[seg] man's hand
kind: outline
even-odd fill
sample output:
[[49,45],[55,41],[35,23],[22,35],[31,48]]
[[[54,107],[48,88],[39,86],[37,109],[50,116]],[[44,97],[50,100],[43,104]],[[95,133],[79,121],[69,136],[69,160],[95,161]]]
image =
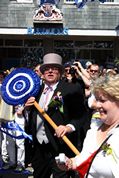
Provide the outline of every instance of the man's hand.
[[58,138],[62,137],[67,133],[68,133],[72,132],[72,128],[69,126],[67,126],[61,125],[56,128],[58,129],[55,129],[55,134]]
[[33,105],[35,101],[35,97],[31,97],[26,101],[25,106],[25,107],[32,106]]

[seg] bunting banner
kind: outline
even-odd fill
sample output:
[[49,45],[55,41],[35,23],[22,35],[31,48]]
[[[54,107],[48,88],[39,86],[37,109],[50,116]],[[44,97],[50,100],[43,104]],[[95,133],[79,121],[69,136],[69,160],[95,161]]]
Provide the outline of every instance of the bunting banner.
[[[76,7],[80,9],[81,8],[83,8],[86,3],[89,2],[94,2],[96,0],[75,0],[74,6],[75,4],[76,6]],[[99,2],[103,3],[107,1],[105,0],[99,0]]]
[[[2,122],[0,127],[0,131],[8,135],[13,138],[18,139],[26,139],[26,138],[30,140],[31,142],[32,140],[32,136],[27,134],[15,121],[10,121],[12,122],[5,122],[7,123],[3,122]],[[15,131],[19,131],[19,135],[17,136],[15,135]]]

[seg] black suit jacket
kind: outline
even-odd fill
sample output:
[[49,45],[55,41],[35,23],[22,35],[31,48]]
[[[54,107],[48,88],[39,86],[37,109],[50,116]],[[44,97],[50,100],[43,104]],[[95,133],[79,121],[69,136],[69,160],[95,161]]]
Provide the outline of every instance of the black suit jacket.
[[[83,143],[82,137],[80,134],[80,132],[82,129],[86,120],[87,115],[85,114],[87,113],[85,105],[84,94],[83,89],[82,89],[80,84],[78,83],[69,83],[63,80],[60,80],[58,84],[56,89],[54,92],[53,96],[55,96],[57,92],[61,92],[61,94],[63,98],[63,111],[65,112],[61,113],[60,111],[53,108],[48,109],[47,113],[56,124],[56,125],[60,125],[73,124],[76,129],[76,131],[72,132],[73,133],[67,135],[72,142],[76,147],[78,146],[79,142]],[[66,153],[67,156],[74,156],[73,152],[70,149],[62,139],[58,139],[54,134],[55,133],[54,130],[46,120],[44,118],[45,131],[50,143],[52,144],[54,151],[55,155],[57,155],[62,152]],[[38,112],[36,108],[33,106],[31,109],[29,117],[30,117],[30,124],[33,137],[34,148],[36,144],[37,146],[36,130],[36,120]],[[36,99],[37,103],[38,102],[40,97],[43,90],[43,87]]]

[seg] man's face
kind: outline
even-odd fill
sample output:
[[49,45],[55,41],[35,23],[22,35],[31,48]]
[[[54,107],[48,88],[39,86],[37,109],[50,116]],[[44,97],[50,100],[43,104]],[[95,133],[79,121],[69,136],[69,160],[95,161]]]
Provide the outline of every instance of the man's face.
[[52,85],[58,82],[61,76],[61,72],[60,72],[59,68],[52,65],[47,66],[44,70],[43,74],[43,78],[46,84],[51,85]]
[[89,72],[91,79],[96,79],[98,77],[99,73],[99,66],[97,65],[91,65],[90,70],[89,68]]
[[65,67],[64,74],[66,78],[72,75],[70,73],[70,68],[72,67]]

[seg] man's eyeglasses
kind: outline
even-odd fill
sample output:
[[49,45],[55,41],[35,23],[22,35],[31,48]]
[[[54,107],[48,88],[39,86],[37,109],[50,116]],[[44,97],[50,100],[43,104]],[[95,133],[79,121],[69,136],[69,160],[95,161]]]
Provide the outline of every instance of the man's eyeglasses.
[[99,71],[97,70],[90,70],[90,72],[98,73],[97,72]]
[[52,67],[49,66],[44,68],[44,72],[48,72],[50,70],[54,71],[58,71],[60,69],[58,67],[50,66]]

